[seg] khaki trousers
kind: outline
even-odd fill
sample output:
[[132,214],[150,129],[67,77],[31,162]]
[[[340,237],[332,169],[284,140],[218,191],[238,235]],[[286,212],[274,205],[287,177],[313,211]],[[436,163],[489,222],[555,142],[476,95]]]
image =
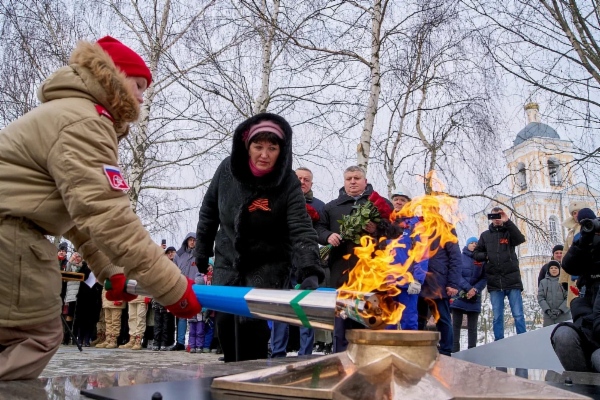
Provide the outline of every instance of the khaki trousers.
[[38,325],[18,327],[0,327],[0,381],[28,379],[37,379],[59,347],[63,338],[62,320],[58,316],[47,322]]
[[98,321],[96,325],[97,332],[106,332],[106,325],[105,320],[104,309],[101,309],[100,312],[100,316]]
[[142,302],[141,303],[128,303],[128,311],[129,317],[128,321],[129,333],[131,337],[139,336],[143,338],[146,328],[146,320],[147,308],[146,304]]
[[104,312],[106,327],[106,336],[113,335],[115,339],[119,336],[120,331],[121,327],[121,320],[122,308],[103,308]]

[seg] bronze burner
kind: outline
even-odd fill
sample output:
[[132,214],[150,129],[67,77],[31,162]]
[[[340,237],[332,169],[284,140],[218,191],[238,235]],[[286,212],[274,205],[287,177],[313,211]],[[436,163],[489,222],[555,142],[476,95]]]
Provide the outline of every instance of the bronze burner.
[[212,386],[213,396],[218,399],[242,398],[249,399],[279,399],[284,398],[357,400],[388,399],[418,400],[453,399],[586,399],[586,397],[539,382],[521,378],[496,370],[438,354],[436,345],[439,340],[439,332],[422,331],[352,330],[347,332],[347,338],[350,343],[346,352],[311,359],[291,364],[214,379]]

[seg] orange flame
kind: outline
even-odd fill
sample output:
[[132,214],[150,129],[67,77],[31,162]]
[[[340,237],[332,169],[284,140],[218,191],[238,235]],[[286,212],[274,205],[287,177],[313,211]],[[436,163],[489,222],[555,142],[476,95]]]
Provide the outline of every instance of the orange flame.
[[428,303],[430,311],[431,311],[431,315],[434,319],[435,322],[439,321],[440,315],[436,305],[435,301],[426,298],[425,301]]
[[[361,293],[377,293],[384,294],[384,301],[380,302],[379,318],[386,324],[395,325],[399,323],[405,306],[391,299],[403,291],[397,285],[405,285],[415,280],[408,269],[414,264],[429,258],[448,243],[458,243],[453,224],[446,221],[457,222],[460,218],[457,208],[458,202],[454,199],[446,195],[423,195],[415,198],[404,206],[401,211],[394,211],[390,218],[393,223],[400,218],[421,217],[411,233],[413,245],[408,251],[408,259],[403,263],[398,263],[394,261],[396,249],[406,247],[397,240],[392,240],[385,244],[384,249],[378,249],[373,239],[369,236],[361,237],[360,246],[355,248],[354,253],[359,258],[354,268],[350,271],[348,282],[338,290],[338,298],[343,299],[357,299]],[[439,313],[434,309],[434,318],[439,319]],[[380,242],[385,243],[385,237]],[[368,314],[362,317],[369,318]]]

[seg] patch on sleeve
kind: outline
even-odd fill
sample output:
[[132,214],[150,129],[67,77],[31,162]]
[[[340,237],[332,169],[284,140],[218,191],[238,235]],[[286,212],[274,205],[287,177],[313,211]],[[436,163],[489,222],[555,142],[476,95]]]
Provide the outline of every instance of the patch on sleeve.
[[122,176],[119,168],[114,166],[104,165],[103,168],[104,172],[108,179],[110,185],[112,189],[126,191],[130,189],[127,183]]

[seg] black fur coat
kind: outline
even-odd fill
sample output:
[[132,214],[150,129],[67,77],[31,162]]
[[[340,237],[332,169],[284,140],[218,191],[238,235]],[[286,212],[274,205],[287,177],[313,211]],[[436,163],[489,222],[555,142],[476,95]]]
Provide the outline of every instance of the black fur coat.
[[[252,117],[242,123],[234,132],[231,156],[225,159],[218,168],[203,200],[199,215],[196,250],[197,265],[202,273],[207,267],[209,257],[215,254],[213,285],[240,286],[281,289],[289,287],[291,272],[295,270],[298,282],[309,276],[316,275],[321,282],[324,274],[319,262],[317,237],[305,207],[305,200],[297,177],[292,169],[292,129],[285,119],[277,115],[264,113]],[[249,169],[248,152],[242,139],[243,134],[253,125],[262,120],[275,121],[284,131],[285,139],[278,159],[272,172],[260,178],[255,177]],[[262,200],[263,207],[250,212],[249,208],[255,200]]]

